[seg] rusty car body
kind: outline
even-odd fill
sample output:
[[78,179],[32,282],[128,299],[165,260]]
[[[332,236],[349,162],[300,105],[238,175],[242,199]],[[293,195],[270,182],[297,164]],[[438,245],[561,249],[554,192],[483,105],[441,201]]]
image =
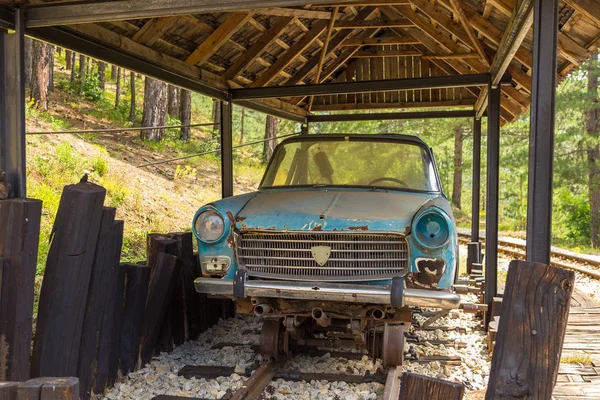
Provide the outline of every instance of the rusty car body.
[[258,191],[220,200],[201,207],[194,218],[193,230],[198,240],[202,276],[194,282],[199,293],[236,299],[237,313],[252,313],[268,319],[269,330],[261,341],[261,352],[277,357],[291,345],[318,345],[323,332],[332,331],[344,334],[343,346],[370,348],[372,355],[383,357],[386,364],[396,365],[402,362],[403,334],[410,322],[410,307],[456,308],[460,298],[450,291],[457,275],[458,247],[456,228],[450,205],[443,193],[432,150],[419,138],[403,135],[306,135],[285,140],[276,148]]

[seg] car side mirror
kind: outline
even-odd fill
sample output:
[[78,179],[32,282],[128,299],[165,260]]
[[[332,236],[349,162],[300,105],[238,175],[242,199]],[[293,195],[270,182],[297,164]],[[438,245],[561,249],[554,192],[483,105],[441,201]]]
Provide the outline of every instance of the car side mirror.
[[318,152],[313,155],[313,159],[318,168],[321,175],[328,180],[330,184],[334,182],[332,179],[334,171],[332,166],[325,152]]

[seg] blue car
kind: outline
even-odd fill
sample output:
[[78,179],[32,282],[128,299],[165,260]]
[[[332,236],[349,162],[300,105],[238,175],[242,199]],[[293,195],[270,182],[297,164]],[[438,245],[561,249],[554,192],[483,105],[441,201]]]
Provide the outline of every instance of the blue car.
[[285,140],[276,148],[266,170],[258,191],[220,200],[201,207],[194,217],[193,231],[197,239],[202,276],[196,279],[195,288],[199,293],[235,299],[237,313],[253,314],[264,319],[261,335],[261,352],[265,357],[280,358],[293,347],[332,345],[366,349],[375,357],[382,357],[385,365],[400,365],[403,359],[404,335],[411,323],[411,307],[458,308],[461,299],[450,290],[457,276],[458,260],[457,231],[449,202],[443,193],[432,150],[419,138],[403,135],[305,135]]

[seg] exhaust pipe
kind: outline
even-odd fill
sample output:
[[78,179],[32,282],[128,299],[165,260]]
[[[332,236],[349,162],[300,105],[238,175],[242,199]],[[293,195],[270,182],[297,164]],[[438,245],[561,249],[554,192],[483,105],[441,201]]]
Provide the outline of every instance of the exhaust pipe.
[[312,312],[312,316],[320,327],[327,327],[330,325],[331,321],[329,317],[325,314],[321,308],[313,308]]
[[252,297],[251,300],[251,304],[254,306],[256,306],[265,302],[265,299],[257,297]]
[[372,317],[376,320],[381,320],[385,318],[386,314],[383,309],[378,308],[374,308],[372,312]]
[[256,316],[262,316],[271,312],[271,306],[267,304],[257,304],[259,305],[255,305],[253,311]]

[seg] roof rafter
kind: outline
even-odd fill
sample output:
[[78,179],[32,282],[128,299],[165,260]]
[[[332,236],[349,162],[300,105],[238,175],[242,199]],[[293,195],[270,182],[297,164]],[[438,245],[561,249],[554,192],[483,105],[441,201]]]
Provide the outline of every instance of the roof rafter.
[[210,58],[213,54],[217,52],[222,45],[226,43],[226,41],[232,37],[234,33],[252,17],[252,13],[242,12],[237,12],[229,15],[225,21],[204,41],[190,54],[186,60],[187,63],[194,65],[201,64]]
[[232,64],[227,70],[223,76],[227,79],[231,79],[235,77],[260,56],[260,55],[289,25],[293,21],[294,17],[281,17],[266,31],[261,36],[255,43]]
[[372,46],[395,45],[417,44],[420,42],[413,38],[407,37],[385,36],[384,37],[372,38],[351,38],[344,41],[340,46]]
[[[316,83],[320,83],[322,68],[327,54],[328,54],[329,50],[331,35],[333,31],[333,27],[340,7],[335,7],[330,21],[328,27],[325,41],[322,47],[319,58],[319,62],[317,68]],[[314,98],[314,96],[311,96],[309,101],[308,108],[309,113],[311,110]]]
[[[319,62],[319,55],[315,55],[308,60],[285,84],[288,85],[294,85],[298,83],[312,72]],[[331,40],[327,52],[326,56],[332,53],[354,30],[348,29],[344,29],[336,34]],[[376,14],[376,8],[368,7],[359,12],[359,13],[353,20],[366,20],[372,17]],[[370,34],[360,38],[372,36]]]
[[177,21],[174,17],[165,17],[163,18],[153,18],[148,21],[136,32],[132,38],[135,41],[143,44],[150,47],[171,28],[171,24]]
[[267,8],[261,8],[252,10],[255,14],[259,14],[275,16],[290,17],[300,18],[317,19],[324,19],[329,20],[331,17],[331,13],[326,11],[318,11],[305,9],[273,7]]
[[476,51],[483,60],[485,64],[489,65],[489,61],[487,56],[472,27],[459,0],[449,0],[457,15],[465,31],[471,40],[471,42]]
[[[533,23],[533,0],[522,0],[518,9],[516,9],[506,30],[492,63],[490,70],[491,74],[491,83],[494,87],[498,85],[501,77],[507,70],[515,54],[520,47]],[[476,109],[477,117],[481,117],[485,111],[487,106],[488,94],[488,88],[483,88],[476,104]]]
[[369,28],[382,28],[401,27],[405,27],[414,26],[411,22],[406,19],[384,20],[377,19],[369,20],[364,20],[355,19],[351,20],[340,20],[335,22],[334,29],[346,29]]
[[577,11],[585,16],[592,21],[600,28],[600,4],[595,0],[565,0],[566,3]]
[[327,21],[323,20],[318,20],[313,26],[310,31],[306,33],[285,52],[277,58],[273,65],[261,74],[250,87],[259,87],[268,85],[275,77],[280,72],[284,69],[301,53],[313,42],[317,39],[320,34],[324,31],[327,26]]

